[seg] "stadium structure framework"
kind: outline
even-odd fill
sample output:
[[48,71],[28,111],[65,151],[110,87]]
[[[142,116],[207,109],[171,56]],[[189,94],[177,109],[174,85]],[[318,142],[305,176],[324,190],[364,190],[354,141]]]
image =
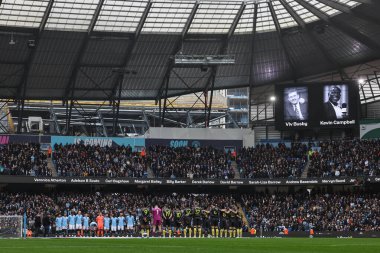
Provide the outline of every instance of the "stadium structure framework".
[[[21,133],[26,100],[59,100],[66,109],[66,130],[71,125],[72,111],[81,111],[80,101],[102,101],[112,107],[113,123],[111,134],[115,135],[121,132],[117,129],[121,102],[128,100],[151,100],[158,104],[160,127],[174,123],[166,119],[171,112],[175,98],[184,94],[194,93],[197,100],[202,102],[204,110],[203,127],[210,127],[214,90],[243,87],[250,87],[250,121],[260,124],[261,118],[253,114],[255,104],[266,97],[260,95],[260,89],[276,83],[305,81],[311,79],[348,80],[359,78],[348,74],[347,68],[368,63],[380,57],[379,1],[367,0],[334,1],[330,0],[301,0],[197,1],[193,0],[175,1],[158,0],[120,1],[90,1],[82,5],[63,0],[51,1],[19,2],[0,1],[0,98],[16,105],[16,132]],[[198,55],[206,57],[212,55],[228,55],[233,57],[236,64],[204,67],[197,66],[177,66],[173,60],[175,55]],[[368,89],[362,84],[363,101],[370,102],[380,98],[375,87],[379,87],[377,69],[360,77],[368,81]],[[120,10],[117,14],[112,9]],[[265,120],[271,118],[269,113]],[[371,75],[376,78],[365,78]]]

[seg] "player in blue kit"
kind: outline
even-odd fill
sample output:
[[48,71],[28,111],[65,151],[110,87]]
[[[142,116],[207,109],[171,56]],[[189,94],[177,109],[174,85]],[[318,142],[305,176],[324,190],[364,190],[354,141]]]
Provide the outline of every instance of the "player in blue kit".
[[118,218],[113,216],[112,212],[111,214],[111,236],[115,236],[117,231],[117,222]]
[[90,228],[89,224],[91,222],[89,222],[90,220],[87,213],[86,212],[83,218],[83,226],[84,234],[86,237],[90,236]]
[[66,213],[64,213],[64,216],[62,218],[62,232],[63,236],[67,236],[68,228],[68,218]]
[[126,215],[127,231],[127,236],[133,237],[134,231],[135,221],[135,217],[129,212],[127,216]]
[[82,216],[81,211],[78,211],[78,212],[75,218],[75,226],[77,234],[76,234],[78,237],[83,236],[83,227],[82,223],[83,219],[83,214]]
[[76,216],[74,212],[72,212],[68,217],[69,229],[68,227],[69,232],[68,230],[68,235],[71,237],[73,237],[75,233],[75,222]]
[[60,213],[59,213],[55,220],[56,230],[56,237],[59,237],[61,235],[62,231],[62,221],[63,219]]
[[109,216],[108,217],[108,213],[106,213],[104,219],[104,234],[105,232],[104,236],[107,237],[111,236],[110,235],[110,226],[111,220]]
[[118,224],[117,228],[118,232],[118,236],[124,236],[125,221],[125,217],[124,217],[122,212],[120,212],[118,219]]

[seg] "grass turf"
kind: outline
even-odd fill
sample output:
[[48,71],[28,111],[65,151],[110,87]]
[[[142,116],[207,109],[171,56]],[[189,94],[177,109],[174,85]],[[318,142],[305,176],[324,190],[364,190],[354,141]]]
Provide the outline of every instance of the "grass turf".
[[366,253],[380,253],[380,239],[325,239],[317,238],[311,239],[305,238],[301,239],[297,238],[249,239],[157,239],[151,238],[149,239],[45,239],[29,239],[25,240],[21,239],[11,240],[4,239],[0,241],[0,253],[16,253],[21,252],[35,253],[55,252],[53,253],[68,252],[94,253],[117,252],[149,253],[154,252],[177,253],[194,253],[198,252],[205,253],[231,253],[248,252],[271,253],[297,253],[301,252],[316,253],[327,253],[331,252],[338,253],[355,253],[359,252]]

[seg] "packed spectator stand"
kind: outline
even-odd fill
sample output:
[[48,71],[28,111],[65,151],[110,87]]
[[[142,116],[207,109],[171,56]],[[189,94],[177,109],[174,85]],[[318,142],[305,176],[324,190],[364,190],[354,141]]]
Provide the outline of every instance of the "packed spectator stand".
[[241,205],[249,222],[248,226],[257,230],[268,231],[283,231],[284,227],[292,231],[308,231],[312,228],[316,231],[380,231],[380,194],[343,192],[339,193],[316,193],[310,194],[306,192],[290,194],[285,193],[267,194],[262,193],[237,195],[223,194],[177,194],[173,193],[153,194],[123,193],[89,193],[67,192],[43,194],[23,193],[6,193],[0,193],[0,215],[21,215],[25,212],[28,218],[28,228],[34,228],[36,217],[50,216],[52,227],[50,233],[54,230],[54,218],[59,214],[65,214],[76,213],[80,210],[84,214],[88,214],[91,220],[94,220],[98,212],[116,215],[130,213],[136,217],[136,227],[138,227],[142,208],[146,207],[150,208],[157,204],[162,207],[185,209],[199,204],[203,208],[208,208],[212,205],[216,205],[220,209],[237,205]]
[[265,231],[282,231],[285,226],[290,231],[307,231],[312,228],[317,231],[380,231],[380,194],[368,194],[340,193],[334,194],[322,193],[309,195],[306,191],[305,193],[291,194],[280,193],[274,194],[266,194],[244,195],[240,199],[245,210],[251,227],[255,227],[257,230],[262,229]]
[[155,177],[164,178],[206,178],[229,179],[234,178],[234,171],[231,165],[231,161],[232,157],[231,153],[226,153],[222,150],[220,150],[210,147],[201,148],[197,147],[186,147],[174,148],[163,146],[153,146],[148,148],[148,154],[152,160],[152,167]]
[[147,162],[145,157],[141,156],[139,152],[133,152],[130,146],[103,147],[97,146],[88,146],[81,144],[75,144],[71,145],[54,145],[53,159],[59,176],[79,176],[84,177],[88,176],[97,177],[128,177],[139,178],[147,176]]
[[52,174],[51,170],[47,167],[47,157],[46,153],[42,151],[39,144],[27,143],[29,144],[16,144],[0,145],[0,175],[16,175],[39,176],[51,176]]
[[276,146],[268,144],[259,144],[252,148],[242,148],[238,153],[237,160],[238,168],[242,178],[247,178],[251,179],[256,178],[299,178],[307,162],[307,157],[308,147],[306,144],[298,143],[292,143],[291,147],[287,147],[284,143],[280,143]]
[[347,177],[370,176],[380,175],[380,140],[340,140],[338,141],[324,141],[319,143],[320,150],[313,153],[310,158],[310,164],[308,174],[309,177]]
[[[236,160],[238,177],[248,179],[275,178],[287,178],[292,179],[300,177],[308,161],[309,163],[307,176],[311,178],[328,177],[359,177],[376,176],[380,174],[380,140],[341,140],[337,141],[322,141],[318,143],[290,143],[286,145],[282,142],[276,145],[266,144],[259,144],[254,147],[240,148],[235,154],[211,147],[182,147],[176,148],[164,146],[150,146],[144,153],[135,151],[129,146],[114,146],[110,147],[88,146],[81,144],[55,145],[52,154],[52,160],[58,176],[67,177],[75,176],[84,177],[106,177],[113,178],[117,177],[138,178],[148,177],[148,170],[152,169],[152,176],[158,178],[231,179],[235,178],[236,174],[233,164]],[[39,144],[28,143],[30,144],[9,144],[0,146],[0,174],[5,175],[51,176],[52,172],[48,167],[47,161],[48,153],[41,150]]]

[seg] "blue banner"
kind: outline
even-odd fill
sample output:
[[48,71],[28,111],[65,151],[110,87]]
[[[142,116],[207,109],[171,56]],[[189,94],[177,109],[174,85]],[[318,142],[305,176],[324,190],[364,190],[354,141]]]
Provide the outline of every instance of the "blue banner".
[[69,144],[81,144],[91,146],[97,146],[104,147],[108,146],[111,147],[120,146],[125,145],[123,146],[128,146],[128,145],[132,147],[133,151],[140,151],[145,145],[145,138],[132,138],[124,137],[126,138],[118,137],[96,137],[76,136],[51,136],[51,144],[54,149],[54,144],[60,144],[64,145]]

